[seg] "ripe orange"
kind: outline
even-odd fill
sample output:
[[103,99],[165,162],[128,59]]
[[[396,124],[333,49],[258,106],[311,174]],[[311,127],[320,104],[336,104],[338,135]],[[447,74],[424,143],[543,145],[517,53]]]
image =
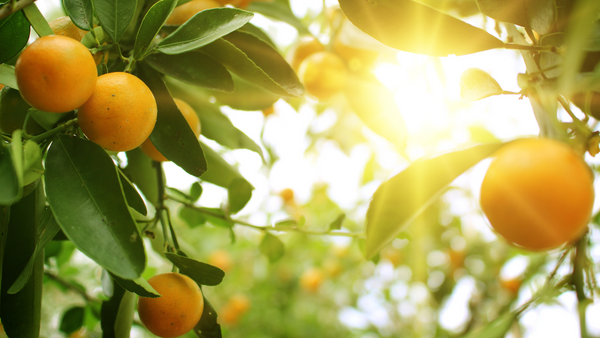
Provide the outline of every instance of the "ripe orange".
[[[201,126],[200,121],[198,116],[192,107],[184,101],[176,98],[174,100],[177,106],[192,129],[197,139],[201,132]],[[144,141],[140,147],[144,153],[155,161],[162,162],[169,160],[161,154],[155,147],[149,138]]]
[[250,301],[248,297],[243,294],[235,294],[230,298],[224,306],[220,309],[219,313],[219,317],[224,324],[234,325],[238,322],[242,315],[248,311],[250,307]]
[[138,313],[141,321],[148,330],[159,337],[178,337],[188,332],[193,329],[200,319],[204,308],[204,300],[199,286],[189,277],[178,273],[165,273],[156,275],[148,280],[148,283],[162,296],[158,298],[152,298],[140,297],[138,301]]
[[80,41],[88,32],[80,29],[76,26],[68,16],[63,16],[49,22],[49,24],[55,35],[60,35],[72,38],[78,41]]
[[23,51],[16,62],[15,71],[17,82],[22,96],[33,107],[43,111],[61,113],[73,110],[85,103],[94,90],[98,76],[95,63],[91,54],[85,46],[76,40],[62,36],[52,35],[42,37],[36,40]]
[[313,293],[317,291],[323,282],[324,276],[323,272],[318,268],[313,267],[308,269],[303,272],[300,278],[300,284],[303,289],[309,292]]
[[175,8],[169,17],[166,22],[167,25],[180,25],[184,23],[197,13],[206,9],[220,7],[219,3],[213,0],[193,0]]
[[97,86],[89,100],[79,108],[78,117],[81,129],[89,139],[108,150],[117,151],[127,151],[138,147],[148,138],[154,127],[157,117],[157,107],[155,99],[151,91],[140,79],[128,73],[116,72],[105,74],[99,77]]
[[337,93],[342,90],[346,83],[347,77],[347,72],[346,67],[342,59],[338,56],[330,52],[325,51],[312,54],[301,63],[298,75],[305,87],[306,92],[316,98],[322,101],[326,101],[330,99]]
[[228,252],[224,250],[216,250],[210,255],[208,259],[208,263],[219,268],[225,272],[227,272],[231,269],[232,265],[232,261],[230,256]]
[[481,187],[481,207],[495,230],[508,241],[526,249],[537,251],[552,249],[578,238],[585,232],[590,218],[594,200],[593,179],[591,170],[578,154],[567,145],[551,139],[524,139],[508,144],[498,151],[486,174]]
[[294,45],[290,51],[289,63],[295,71],[298,71],[302,62],[309,56],[317,52],[325,51],[325,47],[321,44],[319,40],[311,36],[311,37],[306,36],[302,38]]

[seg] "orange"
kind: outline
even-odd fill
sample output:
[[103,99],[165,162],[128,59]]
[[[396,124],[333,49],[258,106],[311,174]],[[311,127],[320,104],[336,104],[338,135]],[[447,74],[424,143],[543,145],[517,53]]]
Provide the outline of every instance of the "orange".
[[298,71],[302,62],[309,56],[317,52],[325,51],[325,47],[321,44],[319,40],[311,36],[310,37],[306,36],[301,38],[292,48],[289,53],[289,62],[292,67],[295,71]]
[[593,177],[591,170],[579,155],[571,147],[558,141],[549,139],[524,139],[507,144],[498,151],[485,176],[481,188],[481,207],[495,231],[511,243],[533,251],[538,251],[552,249],[579,238],[586,230],[590,218],[594,200]]
[[224,306],[220,309],[219,313],[219,317],[224,324],[234,325],[238,322],[242,315],[246,313],[250,307],[250,301],[246,295],[240,294],[236,294],[231,297]]
[[74,110],[86,102],[94,90],[98,76],[95,63],[91,54],[85,46],[76,40],[62,36],[52,35],[42,37],[36,40],[23,51],[16,62],[15,71],[18,86],[22,96],[33,107],[43,111],[60,113]]
[[[71,18],[67,16],[63,16],[56,19],[48,23],[49,24],[55,35],[60,35],[72,38],[80,42],[88,32],[79,28],[72,22]],[[93,54],[94,60],[97,66],[102,60],[103,55],[106,54],[106,59],[108,56],[108,51],[104,51]]]
[[303,289],[307,291],[312,293],[317,291],[323,282],[324,276],[323,272],[319,269],[314,267],[308,269],[303,272],[300,278],[300,284]]
[[89,32],[83,30],[79,28],[72,22],[71,18],[67,16],[63,16],[56,19],[48,23],[49,24],[55,35],[60,35],[72,38],[79,41]]
[[148,280],[148,283],[162,296],[158,298],[152,298],[140,297],[138,301],[138,313],[141,321],[148,330],[159,337],[178,337],[188,332],[193,329],[200,319],[204,308],[204,300],[199,286],[188,276],[176,273],[165,273],[156,275]]
[[294,193],[292,189],[286,188],[279,193],[280,196],[283,200],[285,204],[293,203],[294,201]]
[[180,6],[176,7],[168,18],[166,22],[167,25],[180,25],[186,22],[197,13],[204,10],[212,8],[220,7],[219,3],[213,0],[193,0]]
[[128,151],[140,146],[148,137],[153,130],[157,117],[157,107],[155,99],[152,93],[145,83],[133,75],[121,72],[106,73],[99,77],[97,86],[89,100],[79,108],[78,117],[81,129],[90,140],[111,151]]
[[[201,132],[201,126],[200,121],[198,116],[192,107],[184,101],[174,98],[175,103],[192,129],[197,139]],[[155,147],[152,143],[148,137],[141,145],[141,149],[144,153],[155,161],[162,162],[169,160],[161,154]]]
[[344,88],[347,80],[347,71],[343,60],[338,56],[330,52],[324,51],[311,54],[301,63],[298,75],[305,88],[306,92],[310,95],[322,101],[326,101],[330,99]]
[[510,294],[514,295],[518,294],[520,288],[522,284],[522,280],[518,278],[514,278],[512,279],[501,279],[500,282],[501,287],[506,290],[509,291]]
[[217,267],[226,272],[230,270],[232,266],[232,261],[230,256],[228,252],[224,250],[216,250],[209,256],[208,261],[209,264]]

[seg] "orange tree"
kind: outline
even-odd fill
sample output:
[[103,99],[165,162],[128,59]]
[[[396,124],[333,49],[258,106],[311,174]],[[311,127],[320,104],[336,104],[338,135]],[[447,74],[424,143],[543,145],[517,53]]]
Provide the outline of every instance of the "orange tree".
[[[0,7],[0,124],[2,135],[0,151],[0,318],[7,337],[36,337],[53,331],[51,310],[63,301],[58,329],[66,334],[129,337],[133,327],[142,330],[134,300],[161,297],[148,281],[168,263],[169,269],[189,277],[202,288],[203,315],[188,336],[221,337],[222,329],[229,336],[350,336],[354,335],[502,337],[511,330],[520,331],[519,317],[536,306],[572,292],[577,298],[581,337],[587,337],[586,311],[597,289],[591,251],[596,217],[592,218],[593,188],[582,160],[584,154],[597,155],[600,138],[594,128],[600,87],[598,2],[593,0],[495,1],[339,0],[340,9],[326,8],[317,16],[296,17],[288,0],[246,1],[202,10],[171,26],[168,18],[189,0],[134,1],[64,0],[61,6],[76,26],[87,34],[80,41],[93,54],[104,55],[96,68],[99,78],[112,73],[127,73],[139,78],[152,93],[142,101],[153,110],[152,95],[156,102],[157,118],[149,139],[160,153],[198,181],[183,192],[166,186],[162,162],[151,161],[138,147],[124,152],[105,149],[80,127],[79,107],[59,114],[28,106],[35,100],[54,100],[64,90],[82,90],[76,71],[65,86],[21,94],[18,79],[19,56],[26,53],[32,27],[41,38],[54,33],[33,0],[9,1]],[[509,240],[490,243],[468,235],[462,216],[449,213],[451,201],[441,198],[453,181],[485,158],[504,154],[521,143],[512,141],[485,143],[414,161],[386,182],[373,178],[388,175],[375,156],[365,164],[363,186],[379,186],[356,213],[335,204],[324,186],[314,186],[309,200],[298,200],[288,192],[284,201],[273,192],[288,220],[274,222],[281,213],[265,206],[271,225],[257,224],[236,216],[252,199],[255,188],[226,157],[229,150],[244,149],[256,153],[269,171],[280,155],[272,144],[259,145],[233,124],[223,110],[257,111],[270,109],[280,98],[297,111],[308,105],[319,113],[334,110],[338,121],[324,133],[309,131],[310,148],[318,148],[321,141],[331,139],[348,149],[365,140],[359,131],[367,127],[398,155],[407,157],[407,129],[393,95],[374,75],[372,67],[389,49],[429,56],[433,60],[500,49],[510,58],[518,49],[527,71],[515,75],[521,91],[507,92],[487,72],[472,67],[460,78],[460,96],[467,102],[503,94],[515,94],[528,98],[542,137],[564,143],[581,168],[551,176],[544,172],[551,164],[534,163],[527,180],[541,180],[529,190],[544,189],[518,198],[486,195],[483,211],[487,213],[503,200],[514,202],[489,217],[493,227]],[[266,32],[249,22],[256,12],[295,28],[300,36],[317,35],[337,63],[319,72],[318,64],[303,64],[291,49],[285,58]],[[470,317],[454,331],[442,323],[444,305],[467,278],[477,280],[468,305]],[[576,229],[548,245],[534,242],[544,230],[544,208],[553,215],[570,216],[569,201],[579,201]],[[295,71],[313,67],[310,86],[336,85],[318,101],[304,98],[304,87]],[[502,266],[522,256],[530,262],[510,289],[498,278]],[[173,99],[187,101],[201,120],[203,140],[199,141]],[[226,200],[217,209],[199,203],[204,188],[216,186],[226,191]],[[353,25],[380,45],[374,50],[344,38],[344,27]],[[487,32],[461,19],[475,15],[497,24]],[[221,268],[202,262],[216,252],[229,254]],[[509,180],[510,160],[497,169],[499,180]],[[97,110],[121,109],[141,98],[131,98],[122,105],[98,105]],[[512,184],[497,182],[492,194],[502,194],[519,180]],[[63,60],[58,51],[49,55],[47,68]],[[524,284],[534,289],[525,300],[517,298]],[[73,292],[82,302],[67,302],[61,294]],[[348,237],[343,246],[319,238]],[[63,64],[55,78],[77,69]],[[223,228],[234,243],[238,236],[248,239],[228,245]],[[554,249],[549,253],[530,253],[527,249]],[[128,139],[141,129],[133,127],[124,137]],[[220,305],[228,319],[219,322]],[[519,166],[530,157],[519,154]],[[304,54],[307,63],[318,57]],[[571,189],[573,180],[584,187]],[[536,152],[532,162],[546,155]],[[231,282],[224,284],[225,269]],[[100,285],[103,292],[90,295]],[[384,309],[370,317],[368,311]],[[25,70],[35,71],[35,62]]]

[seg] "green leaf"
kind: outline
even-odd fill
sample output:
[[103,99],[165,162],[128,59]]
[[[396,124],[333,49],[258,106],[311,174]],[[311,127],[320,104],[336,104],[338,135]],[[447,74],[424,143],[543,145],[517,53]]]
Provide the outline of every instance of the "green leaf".
[[[30,105],[23,99],[19,91],[9,87],[5,87],[0,92],[0,130],[5,133],[11,133],[18,129],[22,129],[27,115],[30,109]],[[46,130],[34,120],[30,118],[27,123],[27,132],[32,135],[39,134]]]
[[41,37],[49,35],[53,35],[54,33],[53,31],[35,3],[32,3],[24,8],[22,10],[27,19],[38,35]]
[[193,330],[196,335],[200,338],[222,338],[221,328],[217,321],[218,316],[211,303],[204,296],[204,309],[200,320]]
[[228,187],[228,191],[229,211],[233,214],[238,212],[243,209],[243,208],[251,198],[254,188],[249,182],[242,178],[235,178]]
[[224,66],[211,57],[202,53],[195,51],[188,52],[176,55],[154,54],[147,57],[145,61],[158,71],[164,74],[193,85],[210,89],[221,91],[230,92],[234,92],[234,84],[230,74]]
[[126,290],[136,294],[142,297],[157,298],[161,296],[144,278],[140,277],[133,280],[123,279],[113,274],[110,274],[113,280],[119,285]]
[[252,34],[243,32],[236,31],[202,48],[202,51],[207,53],[223,64],[231,71],[247,81],[260,86],[276,94],[286,96],[299,97],[304,93],[304,89],[293,69],[277,51],[270,45]]
[[450,183],[468,169],[500,148],[504,144],[486,144],[444,154],[434,157],[415,161],[404,170],[381,185],[375,193],[367,211],[366,240],[365,257],[370,259],[389,243],[408,225],[441,195]]
[[394,0],[367,1],[361,0],[339,0],[341,8],[351,22],[360,29],[389,47],[408,52],[433,56],[464,55],[496,48],[503,48],[504,43],[487,32],[418,2],[407,0],[400,1]]
[[498,21],[513,23],[525,27],[529,27],[542,35],[549,34],[555,22],[556,15],[555,0],[530,0],[526,1],[518,0],[477,0],[477,5],[482,13]]
[[[44,129],[49,130],[54,128],[58,122],[61,122],[73,117],[74,116],[73,112],[61,113],[54,113],[41,111],[34,108],[30,108],[29,113],[31,118]],[[31,126],[32,130],[35,127]],[[30,124],[31,122],[27,123]]]
[[151,44],[153,40],[158,34],[161,28],[165,23],[167,19],[177,4],[177,0],[160,0],[151,7],[145,15],[140,26],[136,36],[133,55],[135,60],[140,60],[149,52],[148,48]]
[[204,10],[196,14],[190,19],[167,37],[157,44],[156,50],[165,54],[179,54],[199,48],[241,27],[249,21],[253,17],[253,13],[238,9],[224,7]]
[[143,215],[147,215],[147,209],[143,199],[135,188],[130,180],[119,170],[119,177],[123,192],[128,205],[138,212]]
[[17,294],[7,294],[8,289],[15,282],[34,251],[37,238],[39,220],[44,209],[45,203],[43,192],[43,187],[39,187],[35,192],[25,197],[10,207],[10,217],[8,227],[8,235],[4,250],[5,254],[2,263],[2,273],[0,315],[7,337],[39,338],[40,332],[43,270],[43,258],[40,254],[36,259],[31,277],[25,286]]
[[40,178],[44,171],[42,163],[42,153],[41,149],[37,143],[33,141],[29,140],[25,142],[23,152],[23,186],[27,186],[35,181]]
[[307,28],[293,13],[289,4],[289,1],[285,0],[283,1],[269,1],[271,2],[255,1],[251,2],[247,10],[259,13],[264,15],[283,22],[287,23],[297,29],[299,34],[311,34]]
[[0,154],[0,185],[3,189],[0,189],[0,205],[10,205],[16,202],[20,199],[22,192],[22,187],[19,182],[17,171],[14,166],[10,148],[5,146],[4,152]]
[[462,336],[461,338],[501,338],[505,337],[511,328],[514,321],[518,316],[520,312],[506,312],[496,319],[489,323]]
[[345,90],[346,97],[353,110],[364,123],[368,127],[374,132],[385,138],[396,146],[398,150],[403,151],[406,146],[407,130],[402,116],[395,101],[393,94],[378,81],[372,78],[364,78],[356,76],[351,76],[348,80],[348,84]]
[[480,100],[487,97],[503,94],[503,90],[496,80],[488,73],[478,68],[469,68],[463,72],[460,78],[460,95],[462,100],[469,102]]
[[42,214],[40,222],[40,226],[43,230],[42,234],[37,240],[35,244],[35,248],[29,259],[29,260],[12,285],[8,290],[8,294],[14,294],[20,291],[27,283],[33,271],[34,266],[47,244],[53,239],[60,229],[50,209],[46,208]]
[[221,283],[225,274],[222,270],[214,266],[186,257],[181,256],[171,253],[165,253],[167,258],[180,269],[180,273],[188,276],[196,282],[201,285],[215,286]]
[[63,0],[63,6],[65,10],[67,15],[71,18],[72,22],[79,28],[86,31],[91,31],[93,28],[93,9],[92,0]]
[[127,167],[124,170],[133,183],[135,183],[140,190],[144,195],[148,201],[155,205],[158,205],[158,182],[157,173],[152,160],[142,152],[138,147],[133,150],[126,152],[128,163]]
[[85,310],[84,307],[76,306],[70,308],[64,313],[60,323],[59,330],[64,333],[68,335],[78,330],[83,326],[85,314]]
[[146,83],[153,93],[157,103],[158,115],[156,124],[149,138],[159,152],[191,175],[198,177],[202,175],[207,169],[207,164],[202,150],[194,133],[174,102],[169,91],[159,73],[148,67],[140,67],[140,78]]
[[[228,189],[236,179],[245,180],[238,170],[223,159],[218,153],[208,146],[201,142],[204,152],[209,168],[209,169],[202,177],[203,181],[209,182],[224,188]],[[247,181],[246,184],[251,186]],[[241,185],[243,183],[236,183]]]
[[192,106],[200,118],[202,127],[202,135],[217,142],[222,145],[231,149],[247,149],[257,153],[264,159],[261,148],[251,139],[244,133],[233,125],[227,116],[223,114],[217,106],[209,102],[207,98],[201,96],[195,88],[179,81],[169,80],[169,88],[173,91],[174,96],[183,100]]
[[135,311],[135,295],[119,286],[118,284],[114,283],[114,291],[112,297],[107,301],[102,301],[101,312],[101,326],[103,333],[103,337],[122,338],[129,338]]
[[203,190],[202,187],[199,182],[194,182],[191,186],[189,195],[191,198],[192,202],[196,202],[200,197],[202,193]]
[[233,93],[229,93],[213,91],[207,91],[217,99],[218,103],[222,105],[226,105],[234,109],[241,110],[262,110],[271,106],[281,97],[276,95],[260,86],[251,83],[242,79],[233,73],[232,77],[234,82],[235,89]]
[[346,216],[342,212],[329,226],[329,231],[334,230],[340,230],[343,222],[344,221]]
[[239,32],[243,32],[251,34],[270,45],[272,47],[276,49],[276,46],[269,36],[260,28],[250,23],[248,23],[243,26],[236,31]]
[[[8,87],[18,90],[18,86],[16,80],[15,71],[15,67],[11,65],[5,64],[0,64],[0,84],[3,84]],[[3,41],[8,41],[6,40],[0,40]],[[3,52],[0,52],[0,56],[1,54]],[[2,39],[1,35],[0,38],[1,39]],[[1,30],[0,33],[1,34]]]
[[[97,47],[99,42],[100,45],[104,43],[109,41],[110,39],[109,35],[106,32],[101,26],[100,26],[93,29],[93,32],[90,32],[83,37],[81,41],[82,44],[88,48],[90,48]],[[98,44],[97,42],[98,39]]]
[[30,33],[30,26],[29,22],[25,17],[22,11],[18,11],[10,16],[0,20],[0,41],[2,41],[2,47],[0,50],[0,63],[4,63],[10,60],[18,54],[26,45],[28,41]]
[[266,232],[262,240],[260,245],[260,249],[261,253],[265,255],[269,260],[272,263],[278,260],[284,255],[285,249],[283,242],[276,236]]
[[180,218],[187,223],[189,227],[193,228],[202,225],[206,223],[207,219],[204,214],[195,209],[186,207],[180,209],[179,216]]
[[55,138],[47,154],[46,163],[46,189],[48,201],[56,219],[64,233],[75,245],[82,252],[102,266],[116,275],[128,279],[138,278],[144,270],[146,259],[141,237],[134,221],[127,207],[120,185],[117,171],[112,160],[101,147],[89,141],[65,135],[61,135]]
[[135,0],[93,0],[94,9],[103,29],[114,42],[118,42],[126,30],[132,20],[135,13],[137,1]]

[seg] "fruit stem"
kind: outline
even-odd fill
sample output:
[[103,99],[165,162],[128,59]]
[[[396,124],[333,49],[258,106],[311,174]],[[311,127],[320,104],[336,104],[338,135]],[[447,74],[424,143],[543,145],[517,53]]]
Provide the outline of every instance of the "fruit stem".
[[165,197],[165,193],[164,174],[162,168],[162,163],[155,161],[153,161],[153,165],[154,165],[156,169],[158,190],[158,202],[156,208],[156,213],[155,218],[160,221],[163,233],[164,241],[164,248],[165,252],[169,252],[168,248],[169,246],[168,236],[168,232],[166,227],[166,223],[162,212],[166,209],[164,203]]
[[586,320],[586,309],[590,302],[585,293],[585,284],[584,271],[586,271],[589,266],[587,249],[588,251],[588,237],[587,234],[579,239],[576,244],[575,253],[573,260],[572,282],[575,288],[578,301],[578,306],[580,329],[582,338],[588,338]]
[[68,121],[61,125],[60,125],[53,129],[47,131],[41,134],[35,136],[30,139],[31,140],[39,144],[42,141],[49,137],[54,135],[55,134],[63,131],[76,124],[77,124],[78,120],[79,119],[75,118],[73,119]]
[[536,52],[552,52],[556,53],[556,47],[551,45],[547,46],[537,46],[525,45],[509,43],[505,43],[504,46],[505,49],[523,50],[527,51]]
[[588,128],[586,124],[577,118],[571,110],[569,105],[566,101],[562,96],[558,96],[558,100],[559,102],[572,119],[574,124],[579,132],[580,132],[584,135],[586,140],[587,140],[592,133],[592,131]]

